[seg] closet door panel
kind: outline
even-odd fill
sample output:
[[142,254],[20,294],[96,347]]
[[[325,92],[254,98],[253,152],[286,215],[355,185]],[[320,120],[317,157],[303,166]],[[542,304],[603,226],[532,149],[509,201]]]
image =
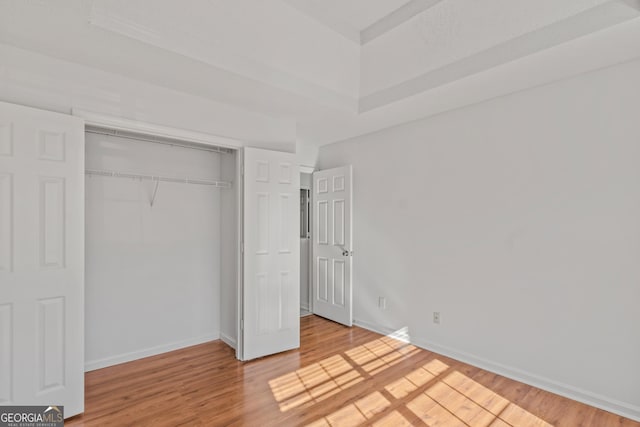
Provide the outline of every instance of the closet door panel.
[[288,350],[299,347],[299,270],[300,266],[298,232],[299,228],[299,176],[294,154],[249,148],[244,148],[244,211],[243,215],[244,245],[244,259],[242,311],[242,350],[241,359],[248,360]]
[[0,102],[0,405],[64,405],[64,415],[68,417],[83,412],[84,404],[84,121],[74,117]]

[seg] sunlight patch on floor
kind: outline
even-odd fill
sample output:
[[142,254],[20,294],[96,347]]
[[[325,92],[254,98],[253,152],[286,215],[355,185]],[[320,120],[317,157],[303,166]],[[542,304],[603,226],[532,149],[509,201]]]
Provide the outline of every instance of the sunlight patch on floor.
[[277,378],[269,382],[273,395],[280,406],[280,410],[284,412],[310,402],[319,402],[363,380],[362,376],[339,354]]
[[[436,359],[432,359],[418,367],[412,367],[394,377],[396,371],[390,371],[385,374],[393,380],[372,390],[364,388],[365,395],[314,421],[308,426],[358,426],[363,425],[386,426],[411,426],[412,422],[433,427],[554,427],[548,423],[462,373],[451,368],[448,364]],[[370,380],[387,369],[421,352],[418,348],[408,343],[408,332],[406,328],[391,335],[379,338],[332,356],[269,381],[271,391],[282,413],[297,408],[308,408],[357,384]]]
[[[434,359],[374,392],[323,417],[308,425],[316,427],[323,426],[358,426],[362,425],[387,426],[408,426],[413,425],[398,409],[409,411],[424,424],[431,427],[554,427],[548,423],[458,371],[450,371],[450,367],[438,359]],[[411,400],[405,402],[405,397]]]
[[414,346],[387,336],[351,349],[344,353],[365,371],[371,375],[375,375],[392,366],[398,363],[405,358],[417,354],[420,350]]
[[327,426],[347,426],[360,425],[364,423],[369,419],[388,408],[390,402],[381,393],[376,391],[353,403],[348,405],[333,413],[309,425],[314,427]]
[[428,363],[386,386],[385,388],[395,399],[402,399],[420,387],[425,385],[434,379],[443,372],[447,370],[450,367],[439,360],[435,359]]
[[452,371],[441,380],[430,386],[422,393],[406,404],[406,407],[425,423],[430,426],[445,426],[496,427],[500,426],[523,427],[552,427],[548,423],[466,376],[458,371]]
[[398,412],[399,411],[394,410],[376,422],[372,423],[374,427],[409,427],[414,425]]
[[387,336],[369,342],[349,350],[342,355],[335,355],[321,361],[269,381],[269,385],[273,395],[283,412],[305,405],[319,402],[362,381],[367,377],[374,375],[419,352],[416,347],[400,340]]

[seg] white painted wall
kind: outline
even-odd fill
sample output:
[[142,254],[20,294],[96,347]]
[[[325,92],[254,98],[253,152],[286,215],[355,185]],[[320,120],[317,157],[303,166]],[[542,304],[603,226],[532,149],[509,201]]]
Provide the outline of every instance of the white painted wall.
[[68,114],[74,107],[106,115],[223,136],[251,142],[251,146],[290,152],[296,152],[296,126],[293,120],[272,117],[256,113],[131,78],[62,60],[6,45],[0,44],[0,100]]
[[[221,208],[232,196],[222,193],[234,191],[210,186],[161,182],[152,208],[150,202],[154,187],[153,183],[120,178],[88,176],[86,182],[86,369],[95,369],[197,343],[219,338],[221,323],[221,281],[230,282],[229,272],[222,274],[222,262],[231,258],[230,242],[236,237],[225,231],[231,207]],[[86,135],[86,167],[92,169],[104,169],[136,173],[220,180],[222,164],[233,162],[233,156],[91,134]]]
[[[308,142],[296,141],[296,151],[298,162],[298,164],[302,167],[314,168],[316,166],[318,155],[318,148],[315,144]],[[301,179],[305,179],[304,178],[301,174]]]
[[[521,380],[640,420],[640,342],[638,338],[640,287],[640,120],[640,61],[634,61],[321,148],[319,162],[322,169],[350,163],[354,165],[354,314],[358,324],[383,330],[407,327],[415,343]],[[387,311],[376,307],[379,295],[387,298]],[[432,324],[433,311],[441,312],[441,325]]]

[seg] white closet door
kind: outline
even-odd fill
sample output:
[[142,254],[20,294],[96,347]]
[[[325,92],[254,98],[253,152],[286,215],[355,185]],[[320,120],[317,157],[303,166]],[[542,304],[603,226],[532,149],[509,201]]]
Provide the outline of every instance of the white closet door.
[[352,177],[352,166],[341,167],[313,173],[313,227],[312,231],[313,249],[313,313],[348,326],[352,326]]
[[241,360],[248,360],[300,347],[299,298],[299,173],[294,154],[249,148],[244,148],[244,243],[243,302],[242,351]]
[[84,316],[83,299],[84,245],[84,127],[83,120],[73,117],[0,102],[0,405],[64,405],[66,417],[84,412]]

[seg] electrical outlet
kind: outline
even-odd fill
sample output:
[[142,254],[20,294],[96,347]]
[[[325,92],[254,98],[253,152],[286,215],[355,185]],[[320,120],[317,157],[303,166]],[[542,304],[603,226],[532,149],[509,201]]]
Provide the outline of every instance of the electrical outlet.
[[438,324],[440,324],[440,312],[433,312],[433,323]]
[[379,308],[383,310],[387,309],[386,308],[386,298],[384,297],[379,297]]

